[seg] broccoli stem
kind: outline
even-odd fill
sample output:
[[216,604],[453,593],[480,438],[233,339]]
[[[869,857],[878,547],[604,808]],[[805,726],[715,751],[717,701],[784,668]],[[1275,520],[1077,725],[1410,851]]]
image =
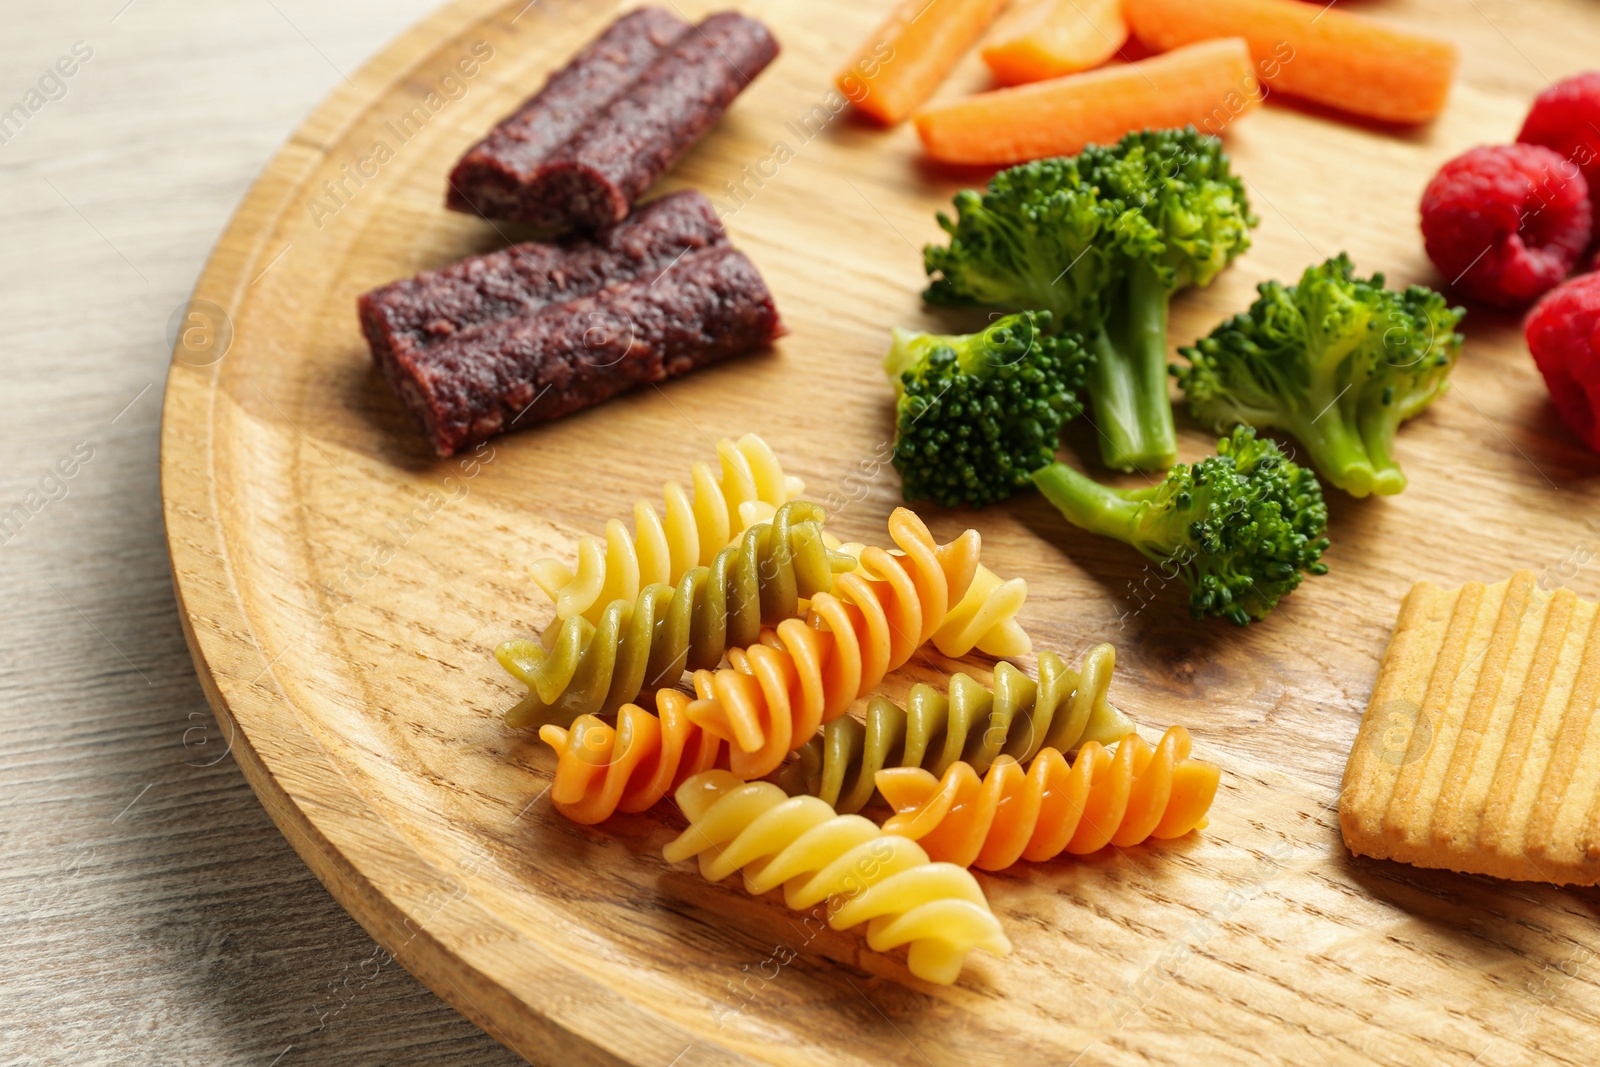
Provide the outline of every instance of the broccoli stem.
[[[1308,419],[1303,416],[1290,420],[1269,420],[1262,424],[1270,426],[1282,421],[1281,428],[1296,438],[1307,450],[1313,463],[1331,483],[1358,498],[1368,496],[1374,489],[1376,457],[1371,455],[1368,444],[1357,431],[1353,419],[1346,413],[1340,397],[1333,397],[1320,406],[1319,411]],[[1313,404],[1319,402],[1314,395]]]
[[1104,463],[1111,469],[1153,471],[1169,468],[1176,461],[1176,438],[1172,407],[1168,394],[1167,349],[1168,304],[1172,293],[1153,268],[1143,263],[1135,263],[1110,309],[1105,326],[1091,341],[1096,355],[1090,389]]
[[1148,504],[1121,491],[1104,486],[1063,463],[1055,462],[1034,472],[1032,476],[1034,483],[1047,499],[1074,525],[1095,534],[1112,538],[1142,548],[1135,536],[1135,529]]
[[1407,478],[1392,455],[1390,449],[1401,419],[1397,406],[1392,403],[1382,406],[1376,414],[1360,418],[1359,430],[1372,471],[1370,491],[1379,495],[1392,495],[1400,493],[1407,486]]

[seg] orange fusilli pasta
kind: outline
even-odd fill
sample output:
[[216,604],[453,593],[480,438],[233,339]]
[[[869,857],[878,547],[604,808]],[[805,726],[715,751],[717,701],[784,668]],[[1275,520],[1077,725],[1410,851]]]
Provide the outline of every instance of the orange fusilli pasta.
[[876,787],[897,813],[884,824],[884,830],[919,841],[932,859],[990,870],[1005,868],[1021,859],[1044,862],[1064,852],[1083,856],[1109,845],[1127,847],[1152,838],[1174,838],[1203,827],[1221,776],[1216,765],[1190,758],[1190,737],[1185,728],[1174,726],[1154,749],[1134,733],[1109,750],[1094,742],[1085,745],[1072,765],[1057,749],[1042,749],[1025,775],[1016,760],[1001,755],[982,779],[963,761],[951,765],[941,779],[917,767],[884,769],[876,775]]
[[694,775],[726,764],[726,744],[693,724],[685,713],[691,698],[675,690],[657,691],[657,716],[632,703],[620,708],[615,728],[593,715],[579,716],[568,730],[550,723],[541,728],[540,736],[558,755],[557,771],[550,790],[556,810],[575,822],[587,825],[601,822],[618,810],[628,813],[644,811]]
[[843,715],[853,702],[874,690],[887,673],[906,663],[919,646],[930,640],[965,594],[977,569],[979,537],[972,529],[945,546],[937,545],[925,524],[910,510],[898,507],[891,517],[888,528],[900,554],[873,547],[861,550],[859,568],[834,579],[833,592],[814,595],[807,618],[790,619],[763,633],[761,643],[729,652],[730,667],[695,673],[698,698],[688,709],[689,717],[709,732],[732,742],[731,769],[743,778],[758,778],[776,769],[790,751],[809,740],[821,726]]

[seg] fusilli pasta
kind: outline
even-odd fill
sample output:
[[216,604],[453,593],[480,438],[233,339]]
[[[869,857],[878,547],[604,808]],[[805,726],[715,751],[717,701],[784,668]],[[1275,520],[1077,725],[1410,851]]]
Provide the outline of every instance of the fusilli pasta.
[[770,519],[776,508],[799,496],[804,483],[785,474],[775,454],[762,438],[750,433],[735,442],[725,438],[717,443],[721,472],[700,461],[691,467],[692,498],[675,480],[664,485],[664,518],[644,499],[634,503],[635,531],[632,537],[619,519],[607,522],[605,539],[588,534],[579,539],[577,567],[552,558],[539,559],[532,565],[533,580],[555,601],[557,621],[579,615],[598,625],[606,608],[616,600],[635,602],[643,589],[654,584],[676,585],[692,566],[709,567],[718,553],[751,524]]
[[758,778],[780,767],[786,755],[825,724],[842,716],[854,701],[876,688],[887,672],[903,665],[945,622],[951,606],[963,596],[977,567],[978,535],[970,530],[948,545],[938,546],[922,521],[910,509],[897,508],[888,527],[900,555],[872,546],[861,551],[859,569],[834,579],[837,595],[823,593],[813,597],[808,619],[788,619],[754,645],[729,653],[730,667],[696,676],[696,690],[710,694],[689,705],[689,717],[709,732],[733,742],[730,768],[743,778]]
[[[971,544],[973,569],[964,594],[947,611],[943,621],[930,638],[940,653],[951,658],[960,658],[975,650],[996,658],[1026,656],[1032,649],[1031,638],[1015,619],[1027,596],[1027,583],[1019,578],[1004,581],[977,560],[979,541]],[[842,551],[859,559],[864,549],[863,545],[851,543],[836,546]],[[891,556],[904,555],[899,551],[890,551]],[[967,531],[968,535],[976,537],[976,531]]]
[[872,798],[876,773],[886,766],[922,767],[938,776],[959,760],[983,774],[1002,753],[1025,762],[1046,746],[1067,752],[1092,742],[1109,744],[1134,732],[1133,721],[1109,703],[1107,693],[1115,665],[1115,648],[1105,643],[1086,654],[1080,673],[1051,651],[1039,655],[1037,683],[1008,662],[997,665],[992,691],[965,673],[952,676],[947,695],[923,683],[912,688],[904,708],[880,697],[869,702],[864,722],[851,716],[839,717],[800,749],[796,760],[782,769],[777,780],[788,792],[814,794],[843,812],[858,812]]
[[675,796],[691,825],[663,850],[669,863],[698,857],[701,875],[715,883],[742,869],[746,891],[758,895],[782,886],[787,906],[800,911],[825,906],[829,925],[841,931],[867,921],[867,945],[879,953],[909,944],[908,968],[915,977],[947,985],[956,980],[969,952],[979,947],[1000,957],[1012,949],[973,875],[957,865],[931,862],[923,848],[903,837],[887,833],[861,816],[839,815],[816,797],[789,798],[775,784],[743,781],[730,772],[714,770],[688,779]]
[[643,589],[635,601],[611,601],[596,624],[572,615],[546,635],[545,643],[518,639],[501,644],[494,653],[504,668],[528,687],[528,695],[506,714],[511,727],[572,722],[578,715],[611,713],[646,689],[676,683],[683,671],[715,667],[728,649],[756,643],[764,626],[797,617],[802,601],[814,598],[834,586],[834,573],[852,571],[856,561],[824,546],[821,527],[826,515],[818,505],[793,500],[778,508],[770,523],[753,524],[733,543],[718,553],[710,566],[689,568],[676,587],[657,583]]
[[1154,838],[1175,838],[1203,826],[1220,780],[1217,765],[1190,758],[1190,736],[1183,727],[1173,726],[1154,749],[1136,734],[1130,734],[1109,750],[1094,742],[1085,744],[1072,764],[1054,747],[1041,750],[1025,775],[1016,760],[1002,754],[982,777],[966,762],[953,763],[940,778],[916,766],[878,771],[876,786],[896,812],[883,829],[920,841],[931,858],[991,870],[1003,869],[1021,859],[1044,862],[1064,852],[1084,856],[1110,844],[1125,848]]
[[550,723],[541,728],[539,737],[558,754],[557,768],[550,791],[555,808],[570,820],[587,825],[601,822],[619,810],[629,814],[644,811],[694,775],[726,764],[726,743],[694,726],[685,713],[690,697],[676,690],[664,689],[657,692],[657,714],[653,715],[633,703],[620,708],[615,728],[593,715],[579,716],[568,730]]
[[965,594],[946,616],[945,620],[931,638],[935,646],[944,656],[959,658],[975,650],[996,658],[1017,657],[1028,654],[1032,648],[1031,639],[1015,619],[1026,598],[1027,584],[1022,578],[1003,580],[980,563]]

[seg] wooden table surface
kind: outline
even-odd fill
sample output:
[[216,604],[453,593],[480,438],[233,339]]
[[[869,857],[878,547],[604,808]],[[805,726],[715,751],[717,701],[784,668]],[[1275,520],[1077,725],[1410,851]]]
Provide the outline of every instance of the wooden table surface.
[[[0,109],[39,103],[22,128],[0,131],[0,516],[21,504],[27,522],[0,532],[0,1019],[0,1064],[503,1064],[518,1060],[384,957],[328,895],[274,827],[227,754],[186,650],[171,588],[158,488],[157,443],[170,314],[187,298],[208,252],[253,178],[311,107],[371,54],[432,6],[433,0],[57,0],[6,4],[0,38]],[[64,57],[72,75],[31,89]],[[74,475],[44,481],[63,459]]]

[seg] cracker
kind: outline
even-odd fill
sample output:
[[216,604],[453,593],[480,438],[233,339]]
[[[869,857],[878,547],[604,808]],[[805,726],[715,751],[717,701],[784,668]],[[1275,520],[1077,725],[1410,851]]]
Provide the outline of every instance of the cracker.
[[1600,610],[1567,590],[1544,591],[1530,570],[1495,585],[1472,583],[1451,591],[1420,582],[1405,597],[1345,773],[1340,802],[1340,820],[1345,843],[1356,854],[1509,879],[1587,885],[1600,883]]

